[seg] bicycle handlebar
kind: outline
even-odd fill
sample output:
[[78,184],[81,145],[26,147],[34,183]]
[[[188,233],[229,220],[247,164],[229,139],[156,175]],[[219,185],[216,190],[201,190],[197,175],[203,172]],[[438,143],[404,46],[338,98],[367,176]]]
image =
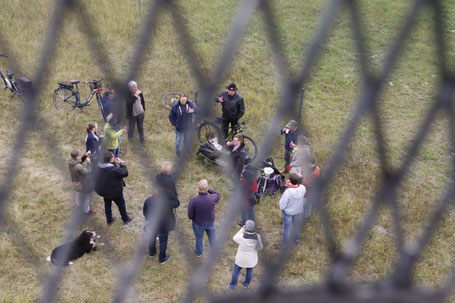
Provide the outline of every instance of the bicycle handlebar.
[[87,85],[90,84],[95,84],[99,82],[101,82],[105,79],[103,78],[99,80],[85,81],[82,82],[82,83]]

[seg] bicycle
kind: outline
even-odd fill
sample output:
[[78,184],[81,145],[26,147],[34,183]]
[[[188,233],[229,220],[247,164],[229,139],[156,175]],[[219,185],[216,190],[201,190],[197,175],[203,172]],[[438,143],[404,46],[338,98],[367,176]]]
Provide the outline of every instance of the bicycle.
[[[231,130],[228,135],[225,139],[225,143],[231,142],[236,134],[242,134],[244,141],[245,145],[245,149],[252,162],[256,158],[257,154],[257,146],[255,142],[252,138],[242,133],[246,130],[247,119],[230,128]],[[208,121],[204,121],[197,126],[198,132],[197,132],[200,143],[204,143],[211,139],[215,137],[219,138],[223,138],[221,131],[217,124],[221,124],[223,118],[217,116],[216,123]]]
[[[88,106],[93,96],[96,95],[97,102],[101,112],[103,112],[102,99],[101,95],[102,89],[101,83],[104,79],[99,80],[87,81],[82,82],[78,80],[71,80],[70,83],[64,82],[58,82],[59,87],[55,91],[53,97],[54,106],[61,111],[65,110],[70,111],[76,108],[82,109],[83,107]],[[86,101],[82,102],[80,96],[78,84],[80,83],[90,86],[91,92]],[[74,84],[77,87],[74,90]]]
[[[181,95],[181,93],[174,92],[170,92],[165,95],[164,96],[161,100],[162,105],[166,108],[166,109],[171,110],[172,106],[177,102],[178,102]],[[193,100],[189,100],[197,104],[198,91],[197,90],[194,94],[195,96]]]
[[[24,91],[22,88],[20,81],[18,83],[14,78],[14,73],[7,70],[7,74],[6,78],[2,70],[0,68],[0,76],[2,79],[4,84],[3,87],[4,89],[8,89],[13,93],[12,98],[16,93],[19,97],[24,95]],[[0,57],[8,57],[8,55],[4,54],[0,54]]]

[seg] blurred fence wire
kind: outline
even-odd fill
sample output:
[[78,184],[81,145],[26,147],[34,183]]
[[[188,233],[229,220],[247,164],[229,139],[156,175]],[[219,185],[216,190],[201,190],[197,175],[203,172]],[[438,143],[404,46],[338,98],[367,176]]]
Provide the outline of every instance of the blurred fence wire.
[[[235,10],[228,34],[220,50],[213,74],[207,75],[201,67],[189,34],[181,18],[182,14],[178,1],[153,0],[151,4],[141,8],[147,11],[136,41],[134,57],[124,79],[112,71],[112,61],[103,45],[84,5],[76,0],[57,0],[50,19],[38,67],[32,78],[34,86],[25,99],[26,106],[13,148],[12,156],[8,163],[6,176],[0,188],[0,222],[7,226],[7,230],[19,228],[15,223],[6,220],[5,212],[13,181],[17,173],[19,160],[23,155],[26,135],[30,132],[35,121],[43,121],[36,110],[45,78],[49,70],[60,28],[65,17],[72,12],[77,12],[80,20],[80,31],[86,35],[89,48],[102,71],[114,78],[113,82],[119,98],[123,100],[127,93],[126,82],[136,77],[146,49],[151,45],[158,18],[163,12],[169,12],[184,49],[192,72],[197,81],[200,94],[199,106],[204,118],[209,118],[213,104],[213,97],[237,51],[237,47],[252,16],[256,11],[260,12],[266,25],[266,35],[272,50],[281,92],[276,112],[269,120],[255,164],[259,164],[269,154],[282,120],[295,114],[301,88],[305,86],[336,18],[342,9],[346,9],[350,15],[361,77],[360,93],[320,180],[316,182],[309,198],[310,202],[320,215],[330,257],[330,268],[326,280],[319,285],[290,291],[281,289],[277,286],[278,275],[288,259],[293,244],[282,247],[277,257],[267,263],[257,290],[240,294],[219,294],[210,292],[206,286],[208,279],[241,205],[244,193],[237,191],[232,195],[229,207],[217,232],[217,245],[211,250],[206,262],[195,266],[190,253],[186,254],[192,270],[182,301],[189,302],[202,295],[212,302],[274,301],[303,302],[441,302],[448,297],[455,283],[455,266],[444,288],[436,290],[426,290],[415,285],[412,274],[417,259],[429,241],[447,207],[455,198],[454,175],[447,179],[447,184],[438,204],[418,241],[412,246],[405,246],[397,191],[407,177],[423,141],[428,134],[429,126],[438,112],[444,112],[450,119],[449,139],[451,150],[455,150],[455,120],[453,102],[455,87],[455,74],[447,59],[444,33],[447,29],[442,16],[441,0],[418,0],[411,2],[408,12],[397,32],[385,59],[381,71],[373,73],[369,62],[357,0],[332,0],[328,2],[321,16],[321,21],[301,59],[301,70],[294,76],[289,72],[281,45],[274,12],[271,6],[271,0],[240,0]],[[400,54],[424,7],[433,14],[438,66],[441,80],[436,97],[425,115],[400,167],[393,169],[388,157],[389,152],[384,135],[384,130],[379,114],[381,92],[396,64]],[[323,201],[323,197],[334,178],[361,119],[367,115],[372,118],[382,178],[380,187],[364,219],[350,240],[341,247],[336,243],[328,211]],[[347,281],[348,272],[360,251],[366,236],[383,207],[391,208],[395,227],[398,261],[391,275],[383,281],[367,284],[354,284]],[[144,259],[148,238],[156,232],[158,220],[154,220],[144,234],[138,237],[136,251],[119,275],[113,302],[123,302],[128,296]],[[56,266],[44,280],[42,302],[58,301],[56,290],[64,268]],[[63,242],[73,238],[85,218],[76,209],[64,237]],[[150,183],[154,183],[152,157],[145,147],[139,146],[133,150],[146,163]],[[177,178],[184,170],[186,157],[180,157],[175,165]],[[11,49],[0,30],[0,40],[6,53]],[[63,159],[54,165],[66,176],[66,167]],[[177,230],[177,236],[181,241],[184,250],[191,251],[186,244],[181,231]],[[52,136],[44,136],[48,146],[56,146]],[[31,262],[38,258],[31,249],[26,256]],[[20,73],[21,68],[17,61],[12,63]],[[191,148],[185,144],[183,155]],[[235,184],[239,180],[230,180]]]

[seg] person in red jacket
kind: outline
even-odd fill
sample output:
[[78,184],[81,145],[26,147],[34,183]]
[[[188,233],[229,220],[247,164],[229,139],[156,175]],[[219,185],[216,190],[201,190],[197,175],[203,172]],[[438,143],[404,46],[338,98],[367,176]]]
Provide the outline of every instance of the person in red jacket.
[[245,169],[242,176],[241,182],[242,192],[245,196],[245,200],[242,206],[241,215],[241,221],[237,223],[240,226],[244,226],[246,221],[249,220],[255,221],[255,214],[254,205],[256,204],[251,202],[250,195],[254,194],[258,189],[258,185],[255,177],[255,173],[253,170]]
[[[316,164],[315,156],[311,155],[308,157],[308,161],[306,164],[308,165],[308,169],[304,169],[304,174],[308,177],[302,176],[304,177],[300,176],[301,177],[301,181],[300,183],[304,185],[306,188],[306,193],[304,199],[308,199],[311,186],[314,181],[320,177],[320,169]],[[311,215],[312,205],[308,203],[304,203],[305,207],[304,212],[304,217],[307,218]]]

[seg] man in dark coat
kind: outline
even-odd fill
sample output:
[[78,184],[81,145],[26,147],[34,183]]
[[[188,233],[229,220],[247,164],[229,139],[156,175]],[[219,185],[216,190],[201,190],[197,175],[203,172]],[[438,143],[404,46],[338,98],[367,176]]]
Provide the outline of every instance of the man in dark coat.
[[180,147],[183,136],[185,146],[189,145],[188,144],[188,132],[192,126],[192,122],[193,114],[199,111],[193,101],[187,99],[187,96],[184,94],[180,94],[179,102],[175,102],[172,107],[169,115],[169,119],[171,123],[175,128],[176,139],[175,142],[175,150],[178,157],[180,154]]
[[233,177],[239,180],[244,167],[245,159],[247,155],[245,148],[246,148],[245,145],[242,134],[236,134],[233,139],[233,141],[228,143],[228,147],[230,151],[230,156],[231,162],[233,169]]
[[237,93],[237,88],[235,84],[231,83],[226,87],[227,91],[223,92],[215,97],[215,101],[222,104],[223,130],[225,138],[229,135],[229,123],[231,126],[231,128],[238,124],[239,119],[243,116],[245,111],[244,100],[242,96]]
[[112,200],[117,205],[123,222],[125,224],[129,223],[133,218],[133,216],[128,216],[125,201],[123,195],[123,191],[124,183],[123,178],[128,176],[128,171],[122,160],[113,156],[112,152],[107,151],[104,155],[104,163],[98,163],[99,169],[95,189],[98,194],[104,198],[106,219],[108,225],[111,225],[116,218],[112,216]]
[[[159,260],[160,264],[163,264],[170,259],[171,255],[166,253],[169,232],[175,229],[176,220],[174,213],[175,208],[179,207],[180,203],[178,199],[169,199],[168,190],[161,188],[157,185],[152,196],[145,200],[143,208],[143,212],[148,226],[154,218],[154,216],[157,216],[158,223],[156,232],[151,235],[149,245],[149,256],[152,257],[156,254],[156,238],[158,234],[160,244],[159,251]],[[163,203],[163,207],[161,210],[159,203]],[[155,215],[159,210],[161,215]]]
[[285,163],[284,165],[285,169],[281,172],[282,174],[287,173],[289,172],[290,168],[290,163],[292,159],[292,151],[294,146],[299,144],[298,143],[298,137],[302,134],[295,120],[290,120],[285,127],[281,129],[281,134],[285,134],[285,143],[284,147],[285,147],[284,155]]

